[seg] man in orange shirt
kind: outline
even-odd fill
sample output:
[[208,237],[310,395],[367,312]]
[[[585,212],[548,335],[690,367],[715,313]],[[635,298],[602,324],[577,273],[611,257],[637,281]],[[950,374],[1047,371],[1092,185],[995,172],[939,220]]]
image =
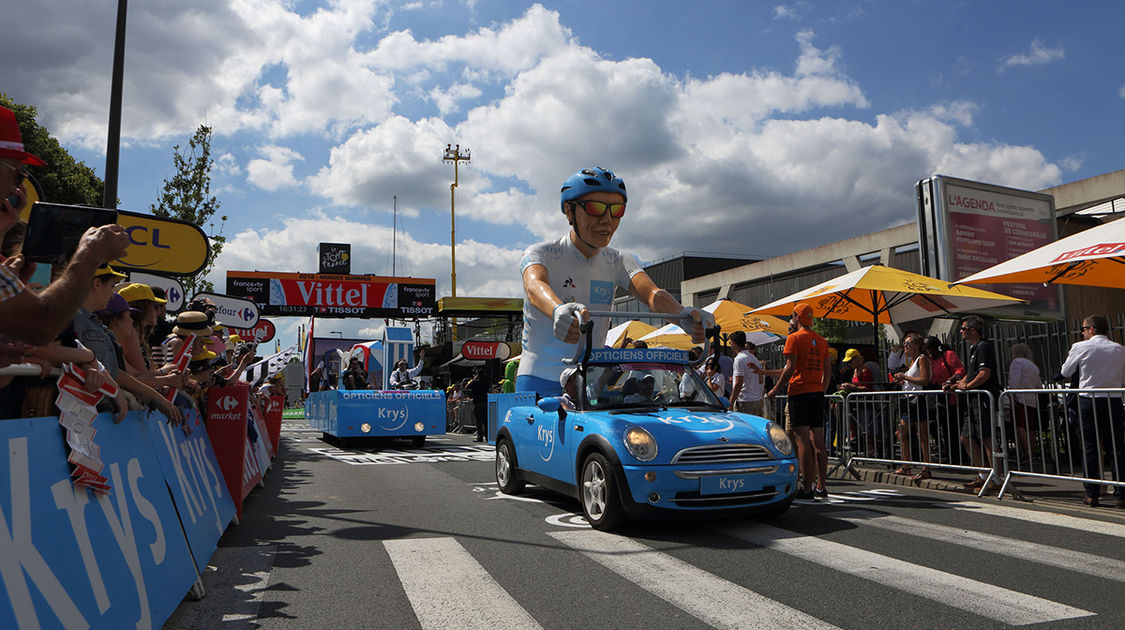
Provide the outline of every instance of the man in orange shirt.
[[[807,303],[797,303],[794,308],[791,320],[798,329],[787,337],[783,352],[786,359],[786,364],[776,384],[767,395],[773,399],[783,384],[788,382],[788,415],[797,440],[799,461],[803,484],[794,495],[794,499],[826,498],[827,453],[824,436],[825,400],[825,389],[830,381],[831,367],[827,359],[829,345],[826,340],[812,329],[812,309]],[[813,479],[817,479],[817,488],[812,491]]]

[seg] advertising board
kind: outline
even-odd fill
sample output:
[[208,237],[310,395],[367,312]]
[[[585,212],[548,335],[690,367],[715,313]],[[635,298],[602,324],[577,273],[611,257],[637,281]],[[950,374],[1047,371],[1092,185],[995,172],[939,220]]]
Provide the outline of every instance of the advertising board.
[[205,298],[214,303],[217,309],[215,320],[227,326],[251,328],[257,324],[259,319],[259,310],[257,304],[252,300],[229,295],[224,295],[206,292],[201,292],[192,297],[192,301]]
[[260,272],[227,271],[227,294],[244,298],[257,303],[263,316],[363,317],[388,317],[405,319],[432,316],[436,308],[434,279],[389,277],[362,275],[339,275]]
[[[952,282],[1055,241],[1057,234],[1053,197],[1044,194],[938,175],[917,183],[920,252],[922,260],[922,274]],[[975,287],[1027,300],[1026,304],[995,308],[990,314],[1005,317],[1057,318],[1062,316],[1061,297],[1057,287],[1038,284],[980,284]]]
[[342,243],[319,243],[317,250],[319,273],[324,274],[342,274],[346,275],[351,273],[351,245]]

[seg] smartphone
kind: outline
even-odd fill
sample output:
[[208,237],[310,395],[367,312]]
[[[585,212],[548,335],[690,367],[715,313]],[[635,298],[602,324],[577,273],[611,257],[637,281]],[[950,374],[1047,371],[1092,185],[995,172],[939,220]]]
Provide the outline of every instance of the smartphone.
[[54,263],[73,254],[83,234],[91,227],[117,223],[117,211],[99,208],[36,202],[31,209],[22,253],[30,261]]

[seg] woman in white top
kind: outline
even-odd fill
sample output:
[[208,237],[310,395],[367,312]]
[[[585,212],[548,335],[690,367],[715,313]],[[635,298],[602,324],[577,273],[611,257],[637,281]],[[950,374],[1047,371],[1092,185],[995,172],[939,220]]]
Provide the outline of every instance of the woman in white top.
[[714,356],[707,360],[703,377],[705,382],[718,396],[723,396],[726,385],[726,378],[721,371],[721,367],[718,358]]
[[[1013,394],[1009,399],[1011,406],[1011,413],[1017,436],[1017,460],[1028,460],[1033,455],[1031,437],[1035,430],[1035,425],[1039,415],[1037,394],[1031,393]],[[1012,361],[1009,368],[1008,385],[1009,389],[1038,389],[1042,387],[1042,383],[1039,369],[1031,359],[1031,348],[1025,343],[1017,343],[1011,347]]]
[[[929,358],[922,350],[922,336],[910,332],[903,341],[906,370],[895,373],[895,379],[904,391],[922,390],[929,386],[932,374]],[[918,434],[921,460],[926,464],[930,462],[928,426],[928,408],[923,400],[916,396],[907,396],[904,412],[900,422],[899,433],[903,459],[911,459],[911,435],[912,425],[916,426]],[[912,477],[915,482],[931,478],[931,469],[925,465],[920,472]],[[903,475],[911,474],[911,466],[903,465],[894,472]]]

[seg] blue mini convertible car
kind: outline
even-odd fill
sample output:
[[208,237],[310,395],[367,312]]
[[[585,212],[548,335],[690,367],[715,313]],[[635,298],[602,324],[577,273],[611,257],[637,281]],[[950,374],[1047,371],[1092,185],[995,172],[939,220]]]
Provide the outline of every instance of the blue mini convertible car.
[[639,518],[680,513],[710,514],[718,511],[745,510],[777,516],[789,509],[796,486],[797,464],[793,446],[782,427],[761,417],[727,411],[723,400],[714,394],[690,365],[687,352],[667,349],[588,349],[582,358],[564,373],[569,385],[563,398],[541,398],[535,406],[512,406],[500,421],[496,436],[496,478],[502,493],[519,494],[529,482],[579,498],[587,521],[596,529],[613,529],[632,517]]

